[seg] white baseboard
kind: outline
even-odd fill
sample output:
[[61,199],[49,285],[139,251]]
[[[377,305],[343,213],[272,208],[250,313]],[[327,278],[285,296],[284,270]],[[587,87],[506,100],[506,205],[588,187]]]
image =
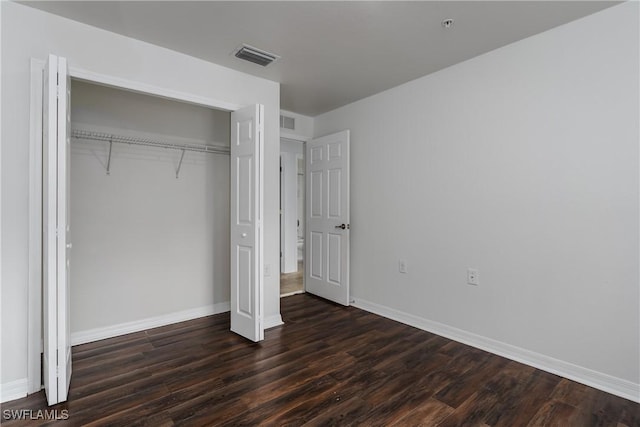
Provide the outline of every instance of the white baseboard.
[[276,314],[278,315],[274,315],[266,317],[265,316],[264,325],[264,329],[267,329],[282,325],[285,323],[283,322],[280,314]]
[[569,379],[586,385],[636,402],[640,402],[640,384],[635,383],[551,357],[482,336],[437,322],[426,319],[358,298],[354,298],[354,306],[369,312],[424,330],[501,356]]
[[206,316],[230,311],[230,302],[225,302],[181,311],[168,314],[115,325],[71,333],[71,341],[72,345],[77,345],[117,336],[180,322]]
[[15,380],[10,382],[4,383],[0,385],[0,402],[2,403],[21,398],[26,397],[28,393],[28,384],[27,377],[23,379]]
[[295,291],[283,294],[280,295],[280,298],[283,298],[291,296],[301,294],[306,292],[303,290],[297,290],[299,291]]

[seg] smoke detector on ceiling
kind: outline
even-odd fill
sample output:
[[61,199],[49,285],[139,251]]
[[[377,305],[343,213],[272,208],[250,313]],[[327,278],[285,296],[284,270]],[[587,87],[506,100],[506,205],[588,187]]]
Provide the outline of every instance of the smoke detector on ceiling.
[[238,58],[254,63],[261,66],[265,67],[280,59],[280,56],[262,50],[245,44],[243,44],[233,52],[233,55]]
[[441,24],[446,29],[451,29],[454,23],[454,20],[450,18],[447,18],[443,20]]

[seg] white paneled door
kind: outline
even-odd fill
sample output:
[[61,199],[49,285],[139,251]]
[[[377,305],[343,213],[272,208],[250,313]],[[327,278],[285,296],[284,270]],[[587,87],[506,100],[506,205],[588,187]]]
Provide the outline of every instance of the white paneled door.
[[263,237],[262,233],[263,207],[263,184],[262,180],[263,166],[263,105],[256,105],[243,108],[232,113],[231,120],[231,234],[231,330],[247,339],[258,342],[264,339],[263,315]]
[[69,128],[70,118],[69,104],[70,94],[70,79],[65,58],[49,55],[44,72],[43,133],[43,305],[44,350],[43,355],[44,383],[48,404],[52,405],[67,400],[72,369],[69,312],[69,253],[72,245],[69,240],[70,150]]
[[349,207],[349,157],[350,135],[348,130],[309,141],[306,145],[306,211],[307,227],[305,244],[306,248],[306,259],[305,275],[306,291],[329,300],[345,305],[350,305],[349,280],[350,216]]

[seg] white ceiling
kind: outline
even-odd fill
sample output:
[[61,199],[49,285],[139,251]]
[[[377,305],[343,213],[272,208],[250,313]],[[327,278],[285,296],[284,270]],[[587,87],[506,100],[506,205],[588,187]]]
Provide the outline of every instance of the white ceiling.
[[[101,28],[181,52],[234,69],[281,82],[281,108],[298,113],[314,116],[500,47],[590,14],[618,3],[609,1],[420,1],[354,2],[298,1],[271,2],[167,1],[38,1],[25,4]],[[237,59],[230,54],[243,42],[279,55],[283,58],[267,68]],[[445,18],[453,18],[455,22],[453,29],[445,30],[440,23]]]

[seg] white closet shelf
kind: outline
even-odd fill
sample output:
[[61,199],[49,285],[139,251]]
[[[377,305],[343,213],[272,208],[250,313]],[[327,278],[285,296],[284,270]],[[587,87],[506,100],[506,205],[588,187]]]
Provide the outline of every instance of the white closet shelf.
[[185,151],[191,151],[229,155],[230,151],[229,147],[212,145],[200,144],[173,143],[144,138],[127,136],[95,131],[90,131],[78,129],[71,129],[71,137],[77,139],[100,141],[109,142],[109,149],[106,170],[108,176],[110,172],[112,148],[113,143],[148,146],[182,151],[176,173],[176,178],[178,178],[184,157]]
[[167,142],[144,138],[126,136],[101,132],[90,131],[78,129],[71,129],[71,137],[77,139],[92,140],[135,145],[149,146],[177,150],[202,152],[220,154],[230,154],[230,147],[212,145],[198,144],[188,144]]

